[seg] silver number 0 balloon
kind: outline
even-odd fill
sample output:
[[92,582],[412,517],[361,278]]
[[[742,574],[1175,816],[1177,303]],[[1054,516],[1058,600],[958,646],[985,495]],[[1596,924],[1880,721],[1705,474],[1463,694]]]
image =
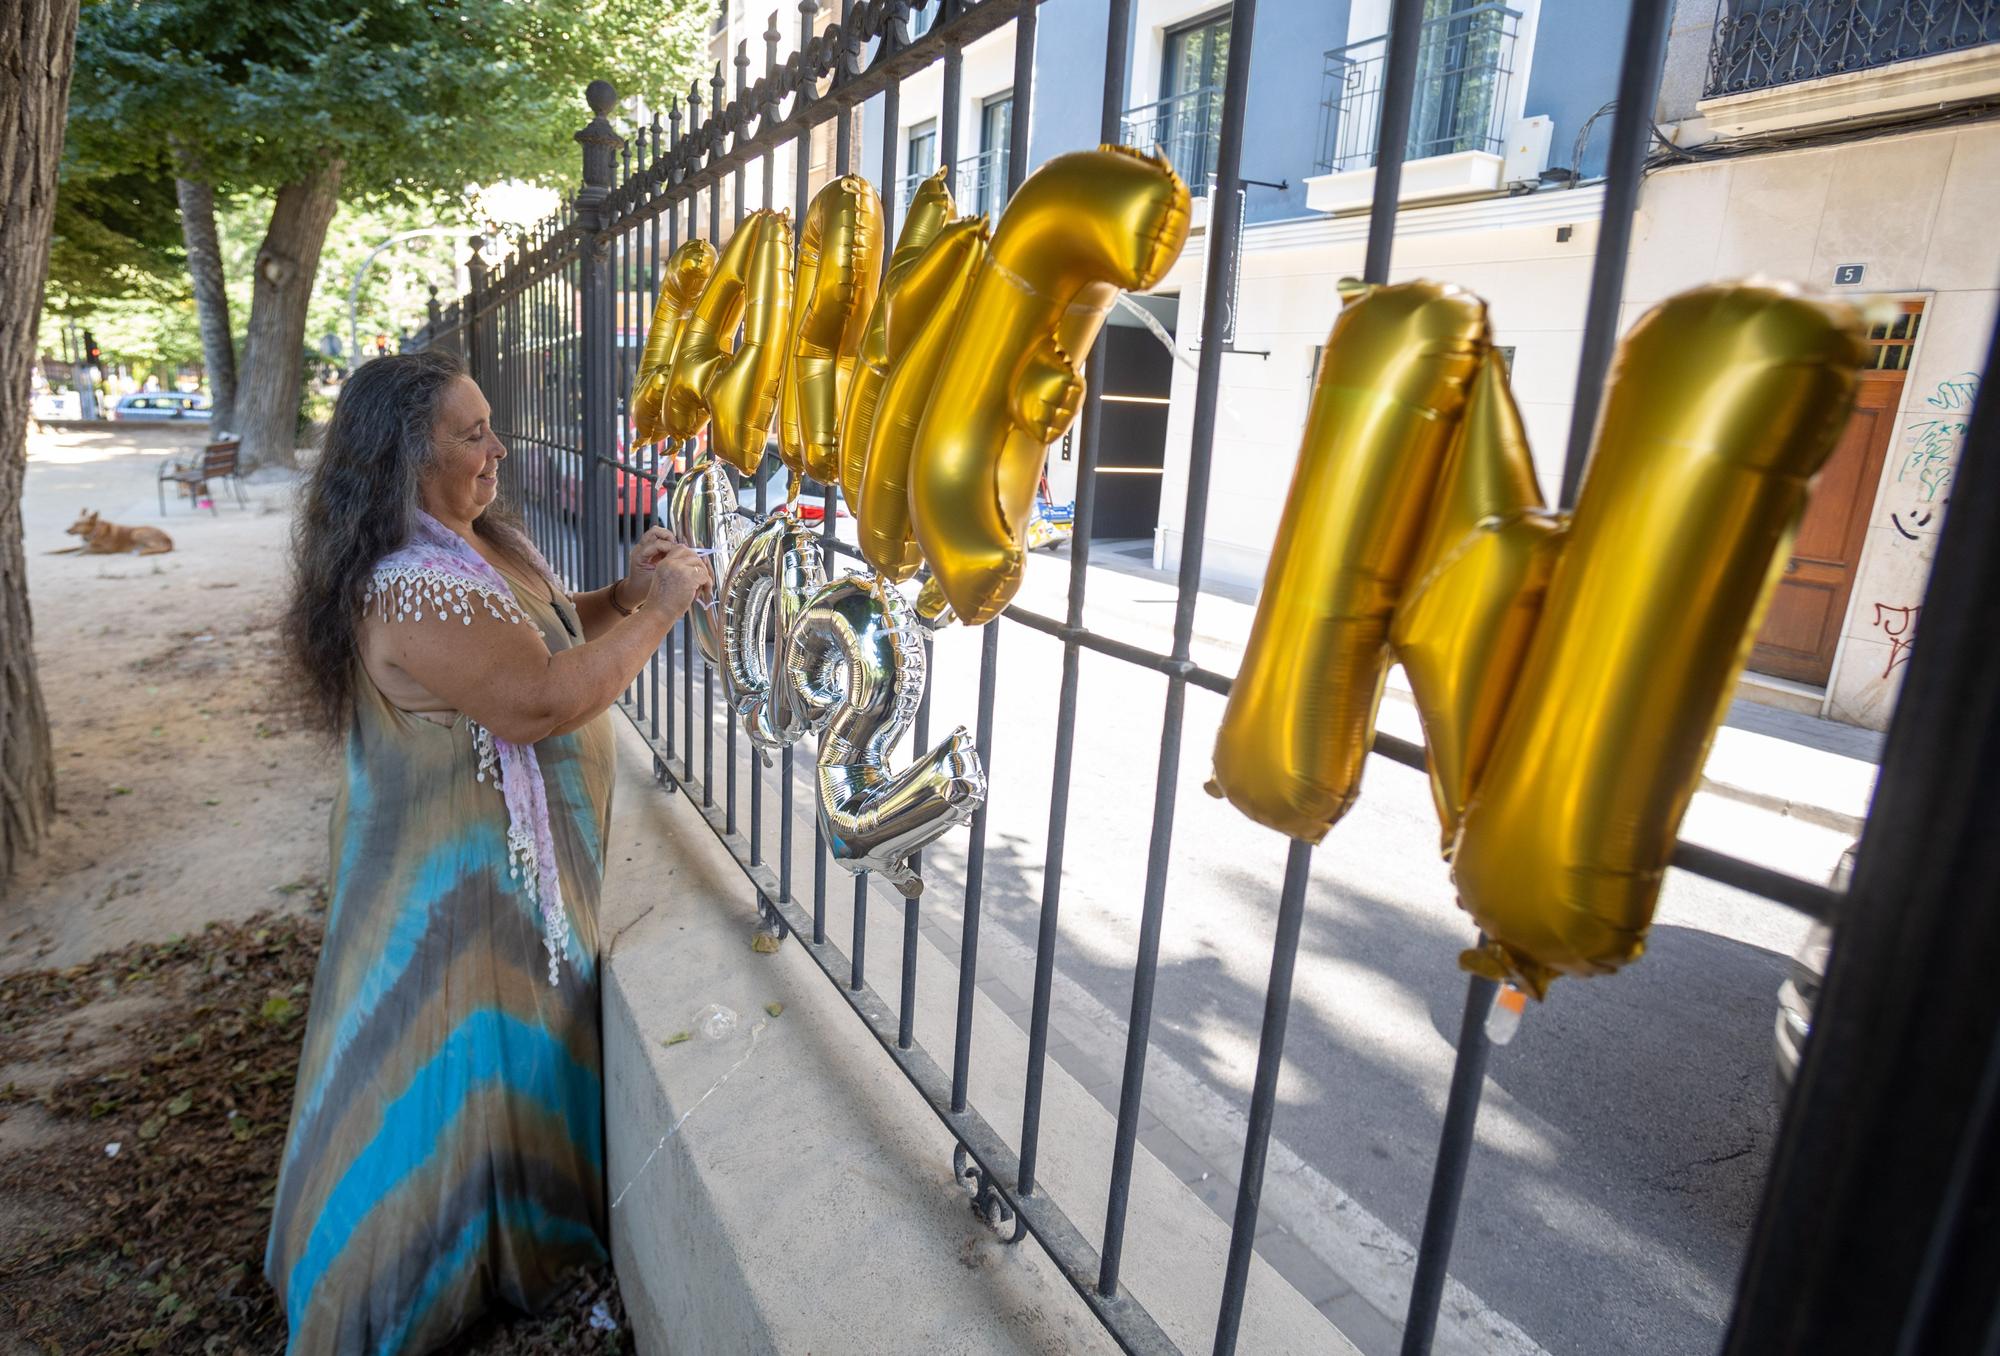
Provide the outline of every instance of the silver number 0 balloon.
[[[824,557],[815,533],[794,515],[781,509],[755,528],[727,566],[722,593],[723,636],[729,687],[735,709],[752,743],[767,749],[793,744],[811,728],[807,706],[795,688],[792,672],[781,660],[793,625],[814,593],[826,583]],[[774,672],[765,644],[775,634],[778,659]],[[828,674],[803,675],[823,694]]]
[[[975,814],[986,797],[986,777],[972,738],[962,726],[899,773],[889,771],[886,759],[913,719],[924,690],[926,667],[919,624],[908,602],[886,581],[847,576],[824,586],[809,600],[782,647],[787,680],[804,703],[807,722],[822,729],[818,767],[818,813],[832,856],[849,872],[877,871],[908,898],[919,895],[923,883],[907,858]],[[837,687],[822,682],[828,676],[845,678]]]

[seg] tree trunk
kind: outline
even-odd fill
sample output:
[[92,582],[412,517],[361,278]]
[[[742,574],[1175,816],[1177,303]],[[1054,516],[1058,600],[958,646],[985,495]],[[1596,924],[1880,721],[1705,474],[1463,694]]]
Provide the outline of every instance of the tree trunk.
[[278,192],[267,233],[256,257],[253,291],[238,393],[237,414],[243,457],[251,465],[295,465],[298,412],[304,374],[302,356],[308,307],[327,230],[336,209],[343,162],[331,158],[303,179],[284,185]]
[[237,384],[236,363],[218,234],[215,220],[213,188],[209,184],[188,178],[175,179],[187,255],[212,402],[211,429],[236,431],[235,403]]
[[73,58],[78,0],[19,0],[0,12],[0,886],[10,880],[17,862],[38,849],[55,809],[55,772],[49,725],[34,660],[20,505],[25,472],[28,404]]

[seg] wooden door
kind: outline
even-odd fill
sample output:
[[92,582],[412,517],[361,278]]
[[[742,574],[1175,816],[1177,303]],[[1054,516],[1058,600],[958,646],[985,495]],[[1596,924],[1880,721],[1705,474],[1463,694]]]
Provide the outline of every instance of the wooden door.
[[1890,439],[1905,376],[1902,371],[1864,373],[1853,414],[1837,446],[1815,481],[1785,573],[1781,578],[1747,664],[1754,671],[1819,687],[1827,683]]

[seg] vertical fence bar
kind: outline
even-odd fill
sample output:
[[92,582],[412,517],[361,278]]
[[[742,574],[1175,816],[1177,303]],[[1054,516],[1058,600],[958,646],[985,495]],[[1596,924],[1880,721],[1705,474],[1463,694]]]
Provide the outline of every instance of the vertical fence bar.
[[[1609,172],[1587,306],[1577,389],[1559,502],[1561,508],[1571,508],[1580,485],[1616,329],[1630,235],[1664,53],[1669,0],[1631,0],[1623,48]],[[1492,980],[1469,978],[1458,1044],[1425,1215],[1402,1342],[1401,1356],[1428,1356],[1433,1345],[1491,1048],[1484,1028],[1498,987]]]
[[[653,285],[647,311],[649,317],[665,281],[664,257],[661,249],[662,215],[672,222],[670,214],[655,214],[650,223]],[[647,467],[651,481],[645,493],[647,508],[645,523],[649,526],[657,522],[657,501],[660,488],[661,442],[656,438],[650,445]],[[648,664],[651,693],[650,735],[657,742],[661,737],[661,651],[656,649]],[[661,118],[656,114],[651,125],[651,163],[649,167],[649,200],[664,195],[664,186],[657,176],[663,171]],[[671,714],[667,723],[667,748],[671,752]],[[671,629],[662,647],[671,645]],[[668,683],[667,690],[670,699],[671,687]]]
[[[960,1112],[966,1108],[983,892],[988,810],[983,800],[970,824],[962,927],[957,1018],[954,1046],[952,1109]],[[1030,6],[1015,17],[1013,111],[1010,124],[1008,173],[1004,196],[1010,200],[1025,177],[1038,11]],[[992,774],[993,726],[997,679],[999,627],[989,622],[982,630],[975,744],[990,787]]]
[[[708,656],[704,655],[702,669],[703,705],[703,808],[711,808],[714,803],[715,668]],[[712,175],[707,180],[708,239],[720,249],[720,179]],[[720,92],[718,88],[715,108],[711,108],[707,123],[702,125],[697,144],[712,163],[715,147],[714,143],[715,125],[720,114]],[[711,83],[720,86],[719,63]],[[714,457],[713,430],[711,426],[710,457]],[[724,483],[730,483],[725,469]]]
[[[1058,925],[1080,675],[1080,646],[1074,638],[1065,640],[1052,761],[1050,812],[1031,1004],[1029,1042],[1017,1189],[1022,1196],[1031,1195],[1035,1189],[1039,1136]],[[1104,369],[1102,351],[1093,347],[1079,421],[1076,497],[1069,548],[1069,581],[1066,623],[1071,630],[1082,627],[1088,575]],[[1122,139],[1122,115],[1131,24],[1131,0],[1112,0],[1107,13],[1107,42],[1099,141],[1114,144]]]
[[[814,862],[812,908],[814,943],[825,943],[827,849],[823,829],[814,815]],[[799,131],[796,144],[794,230],[802,227],[810,206],[810,178],[812,151],[812,128],[805,124]],[[819,6],[815,0],[801,0],[797,7],[800,18],[799,51],[804,54],[811,48]],[[812,99],[816,92],[816,82],[809,77],[802,81],[795,108]],[[793,478],[788,479],[788,503],[795,503]],[[786,784],[789,789],[792,767],[788,762]]]
[[1235,1350],[1253,1248],[1287,1025],[1295,965],[1310,874],[1312,847],[1303,841],[1291,841],[1276,926],[1246,1138],[1214,1347],[1215,1356],[1230,1356]]
[[[726,833],[737,833],[738,779],[738,722],[732,718],[727,682],[723,676],[724,801]],[[713,98],[709,116],[710,128],[706,144],[711,164],[722,149],[727,126],[725,117],[727,84],[721,61],[716,61],[710,81]],[[710,185],[711,236],[719,241],[721,200],[724,184],[720,174],[713,174]],[[740,224],[742,171],[739,165],[733,180],[734,193],[731,208],[732,231]],[[704,672],[705,686],[712,686],[716,676],[712,664]],[[711,724],[715,718],[715,708],[710,704],[705,713]],[[734,482],[725,471],[725,481],[733,490]],[[724,512],[735,512],[733,502]]]
[[[1177,787],[1186,690],[1185,671],[1169,674],[1128,1031],[1098,1290],[1109,1298],[1117,1289],[1152,1011]],[[1240,219],[1237,213],[1222,211],[1211,214],[1203,300],[1202,337],[1192,415],[1191,450],[1171,656],[1178,665],[1188,663],[1199,584],[1223,348],[1217,339],[1240,241]],[[1220,119],[1214,201],[1229,204],[1239,190],[1242,141],[1256,0],[1234,0]]]
[[603,205],[613,181],[616,154],[625,144],[606,117],[616,103],[616,90],[608,81],[592,81],[585,93],[595,118],[575,136],[583,149],[583,186],[574,200],[582,235],[578,250],[581,296],[580,360],[583,374],[581,460],[582,521],[586,550],[578,586],[592,590],[607,584],[601,543],[608,537],[602,463],[594,453],[615,443],[615,354],[616,324],[613,269]]
[[[694,636],[691,616],[684,615],[681,621],[683,742],[683,770],[691,776],[694,750],[694,674],[698,649]],[[686,236],[689,241],[699,238],[697,191],[692,185],[698,153],[700,127],[698,87],[691,84],[688,98],[689,114],[683,156],[683,182],[687,187],[685,198],[687,216]],[[682,445],[684,463],[690,467],[694,464],[694,441],[691,437]]]
[[1373,284],[1387,282],[1393,244],[1393,224],[1400,195],[1400,180],[1408,142],[1425,6],[1422,0],[1393,0],[1387,37],[1368,238],[1362,279]]
[[1578,376],[1560,494],[1561,507],[1573,504],[1583,476],[1618,329],[1618,316],[1645,156],[1653,133],[1655,104],[1663,66],[1671,0],[1631,0],[1610,143],[1606,182],[1579,361]]
[[[795,767],[794,747],[787,745],[781,752],[779,762],[779,900],[787,903],[792,900],[794,783]],[[782,34],[779,24],[779,10],[773,8],[765,31],[770,97],[765,116],[770,123],[776,124],[780,108],[775,77]],[[776,147],[766,153],[763,176],[764,205],[768,210],[776,208]],[[766,510],[764,477],[760,474],[757,480],[759,514]]]

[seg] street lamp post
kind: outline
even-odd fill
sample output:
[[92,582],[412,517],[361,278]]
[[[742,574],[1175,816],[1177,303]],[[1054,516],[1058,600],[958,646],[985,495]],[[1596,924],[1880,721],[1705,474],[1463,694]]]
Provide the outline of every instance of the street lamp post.
[[409,240],[424,237],[452,236],[470,229],[464,226],[433,226],[410,230],[393,235],[376,244],[356,269],[349,291],[348,310],[351,361],[357,366],[362,358],[362,350],[359,343],[357,314],[359,289],[367,273],[379,255],[393,246]]

